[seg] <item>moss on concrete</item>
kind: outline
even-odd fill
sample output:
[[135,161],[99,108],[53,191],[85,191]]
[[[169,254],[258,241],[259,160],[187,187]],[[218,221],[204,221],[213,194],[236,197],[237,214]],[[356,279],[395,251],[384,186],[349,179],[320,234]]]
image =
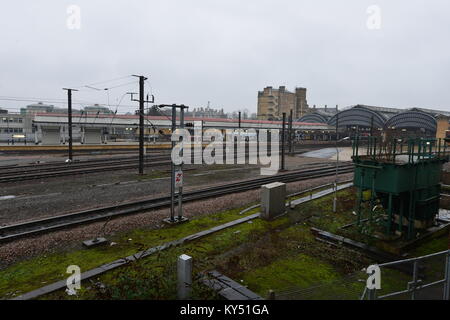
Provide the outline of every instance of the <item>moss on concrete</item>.
[[252,210],[242,215],[238,214],[242,209],[236,209],[193,219],[188,223],[175,226],[166,226],[159,229],[147,229],[143,228],[111,237],[110,240],[117,244],[113,246],[106,246],[89,249],[80,249],[68,251],[60,251],[47,254],[31,259],[23,261],[8,267],[0,271],[0,297],[6,298],[33,290],[55,281],[67,278],[66,269],[69,265],[78,265],[84,271],[97,267],[103,264],[135,253],[139,251],[190,235],[208,228],[229,222],[257,212],[257,210]]
[[[339,203],[337,213],[331,213],[332,195],[300,205],[283,217],[271,222],[258,219],[229,228],[200,239],[167,250],[109,272],[95,279],[83,282],[82,289],[76,297],[69,297],[62,291],[47,295],[44,299],[175,299],[175,269],[177,257],[181,254],[189,254],[194,258],[194,273],[217,269],[237,281],[242,280],[249,288],[266,297],[269,288],[280,292],[293,288],[298,290],[316,286],[306,297],[312,299],[357,299],[362,293],[367,276],[361,269],[373,263],[360,253],[338,246],[331,246],[316,240],[310,231],[312,226],[351,237],[357,232],[356,227],[346,231],[339,228],[343,225],[354,222],[355,216],[351,214],[355,198],[352,188],[338,192]],[[189,223],[155,230],[145,228],[117,236],[112,239],[117,245],[110,247],[54,253],[17,264],[0,272],[0,296],[7,297],[14,287],[22,293],[66,277],[65,270],[68,265],[77,264],[84,271],[115,259],[231,221],[253,213],[258,209],[239,215],[240,208],[191,220]],[[410,276],[389,269],[382,274],[383,293],[403,289]],[[218,298],[214,294],[195,281],[194,299]],[[418,249],[417,253],[425,253],[442,245],[441,240],[435,240]],[[44,278],[48,283],[41,283]]]
[[324,262],[319,259],[303,254],[278,260],[264,267],[254,270],[243,275],[244,283],[261,295],[266,297],[269,290],[273,290],[276,292],[285,291],[289,288],[307,288],[320,283],[324,283],[334,281],[341,277],[330,264]]
[[[174,297],[173,287],[177,257],[182,254],[188,254],[194,258],[194,274],[205,270],[209,270],[214,267],[216,263],[214,257],[246,242],[250,239],[260,237],[273,228],[287,221],[282,219],[270,222],[258,219],[235,226],[213,234],[207,237],[159,252],[159,253],[117,269],[100,276],[95,281],[102,283],[108,289],[103,294],[88,282],[83,283],[84,290],[80,291],[77,297],[68,297],[64,292],[60,291],[44,297],[44,299],[126,299],[132,297],[136,299],[170,299]],[[148,292],[143,289],[151,287],[150,283],[155,284],[155,277],[161,281],[164,277],[171,286],[167,287],[158,282],[158,286],[162,287],[160,291],[154,292]],[[214,295],[204,296],[199,286],[197,293],[203,299],[216,297]],[[133,292],[142,292],[141,296],[136,296]]]

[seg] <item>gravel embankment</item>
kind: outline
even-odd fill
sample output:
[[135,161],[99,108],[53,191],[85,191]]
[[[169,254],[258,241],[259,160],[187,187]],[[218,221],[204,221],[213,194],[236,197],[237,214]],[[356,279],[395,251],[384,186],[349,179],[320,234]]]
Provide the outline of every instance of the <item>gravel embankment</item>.
[[[165,166],[146,168],[146,175],[142,177],[138,176],[136,170],[122,170],[80,175],[50,178],[46,179],[25,181],[14,183],[0,183],[0,226],[87,209],[112,205],[130,201],[165,195],[170,192],[169,168]],[[217,183],[221,184],[237,180],[254,178],[259,176],[259,167],[246,165],[236,166],[205,166],[186,166],[184,183],[187,190]],[[317,163],[330,162],[325,160],[297,157],[286,157],[286,166],[290,169],[296,169]],[[196,169],[189,172],[189,168]]]
[[[81,248],[81,241],[99,236],[99,232],[103,229],[105,222],[98,222],[87,225],[37,236],[30,238],[23,239],[10,243],[0,245],[0,266],[4,267],[19,260],[50,252],[59,249]],[[223,196],[211,199],[184,204],[184,212],[187,217],[199,216],[241,207],[253,202],[259,201],[260,194],[260,190],[255,190],[236,194]],[[144,227],[149,228],[157,228],[162,225],[161,220],[169,215],[168,209],[161,209],[124,217],[120,217],[110,221],[106,226],[103,235],[108,236]],[[296,192],[329,183],[334,181],[334,176],[290,183],[288,185],[288,193]],[[340,175],[340,180],[344,180],[351,179],[352,174]]]

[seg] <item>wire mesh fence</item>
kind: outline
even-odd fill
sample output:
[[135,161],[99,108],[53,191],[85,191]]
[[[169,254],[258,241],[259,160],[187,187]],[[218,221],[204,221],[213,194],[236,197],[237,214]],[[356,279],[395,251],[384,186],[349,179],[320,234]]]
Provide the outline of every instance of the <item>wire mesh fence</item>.
[[288,286],[280,290],[273,292],[269,295],[269,299],[282,300],[351,300],[374,299],[399,300],[450,300],[450,250],[445,251],[425,256],[397,261],[378,265],[380,268],[380,279],[381,287],[376,290],[371,290],[367,289],[368,274],[363,270],[336,280],[323,282],[308,287],[294,286]]
[[358,300],[363,292],[366,283],[365,276],[363,272],[352,274],[340,279],[316,284],[307,288],[301,288],[297,286],[292,286],[273,293],[276,300]]
[[362,298],[372,299],[417,300],[450,300],[450,250],[440,252],[420,257],[382,264],[379,265],[381,273],[381,289],[377,290],[365,290]]

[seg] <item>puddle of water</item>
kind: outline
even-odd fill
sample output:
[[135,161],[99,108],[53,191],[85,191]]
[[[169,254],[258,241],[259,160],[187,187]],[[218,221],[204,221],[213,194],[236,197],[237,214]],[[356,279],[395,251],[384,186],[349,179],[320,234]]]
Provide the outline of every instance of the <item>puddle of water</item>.
[[8,195],[6,196],[0,196],[0,200],[7,200],[16,198],[16,196],[12,195]]
[[49,194],[36,195],[22,196],[13,196],[15,195],[0,196],[0,200],[10,200],[14,199],[21,200],[29,199],[46,197],[50,197],[60,195],[63,193],[51,193]]
[[21,199],[29,199],[45,197],[50,197],[55,196],[63,194],[59,192],[58,193],[54,193],[38,195],[33,195],[29,196],[21,197]]
[[[328,159],[335,155],[336,153],[336,148],[323,148],[325,149],[321,149],[308,152],[301,154],[302,157],[308,157],[315,158]],[[339,152],[342,152],[343,149],[339,148]]]

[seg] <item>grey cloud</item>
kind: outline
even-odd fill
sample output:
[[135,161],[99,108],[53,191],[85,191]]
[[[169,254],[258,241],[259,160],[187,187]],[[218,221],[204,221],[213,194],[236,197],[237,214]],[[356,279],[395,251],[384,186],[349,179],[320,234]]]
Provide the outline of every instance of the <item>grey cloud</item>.
[[[448,36],[450,28],[450,21],[447,17],[450,5],[446,0],[422,1],[350,0],[342,1],[328,0],[310,1],[228,0],[108,1],[104,0],[42,1],[21,0],[4,3],[0,16],[0,58],[2,69],[0,76],[0,96],[41,97],[65,98],[62,86],[80,85],[135,73],[150,75],[150,82],[158,102],[165,103],[179,102],[194,106],[204,106],[210,100],[215,107],[223,107],[229,111],[244,108],[256,110],[256,92],[267,85],[303,86],[309,88],[308,100],[311,104],[348,105],[359,103],[402,107],[421,106],[450,110],[447,76],[450,69]],[[382,30],[371,31],[366,28],[367,6],[377,4],[382,10]],[[71,3],[81,7],[81,30],[66,29],[66,9]],[[79,99],[106,103],[105,93],[89,92],[78,92]],[[137,86],[130,86],[111,91],[111,101],[115,101],[126,91],[137,90]],[[15,108],[21,107],[27,103],[0,101],[0,106]],[[121,111],[130,111],[134,108],[125,108]]]

